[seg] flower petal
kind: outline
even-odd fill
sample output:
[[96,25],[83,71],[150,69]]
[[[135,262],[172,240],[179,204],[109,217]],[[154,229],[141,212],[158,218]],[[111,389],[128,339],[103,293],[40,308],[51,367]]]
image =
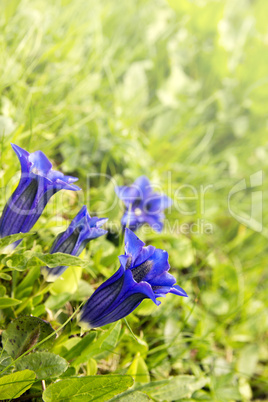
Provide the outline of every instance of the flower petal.
[[[156,277],[157,277],[166,271],[170,270],[170,266],[168,260],[168,253],[164,250],[159,249],[155,249],[155,251],[153,255],[148,259],[153,262],[152,268],[151,269],[144,279],[144,280],[152,282],[151,281]],[[175,283],[175,279],[174,282],[172,283]]]
[[125,231],[125,251],[127,255],[131,255],[133,260],[134,262],[141,252],[144,245],[145,245],[130,229],[126,228]]
[[29,216],[34,214],[34,211],[32,207],[37,194],[38,186],[37,180],[32,180],[24,180],[23,186],[19,184],[17,188],[11,197],[8,201],[3,211],[0,221],[0,234],[2,238],[6,236],[24,231],[25,222]]
[[172,287],[176,282],[176,280],[174,276],[169,273],[165,271],[166,272],[163,272],[159,275],[154,277],[151,279],[147,279],[150,274],[150,272],[144,279],[152,286],[167,286]]
[[126,255],[121,255],[118,257],[120,262],[124,269],[126,269],[126,267],[130,257]]
[[122,288],[124,279],[124,269],[121,265],[118,270],[95,291],[88,300],[82,309],[79,315],[79,321],[86,322],[88,321],[89,323],[93,322],[104,315],[111,306],[116,299]]
[[155,193],[152,194],[152,195],[147,198],[144,204],[144,208],[148,214],[162,213],[160,212],[172,205],[173,201],[168,197],[166,195],[162,195]]
[[65,182],[66,183],[70,184],[77,181],[78,179],[78,178],[71,176],[65,175],[61,172],[51,169],[48,174],[49,179],[52,181],[56,181],[56,180]]
[[79,316],[79,320],[84,328],[86,325],[89,329],[103,326],[116,321],[129,315],[141,302],[144,298],[144,295],[141,293],[136,293],[131,295],[127,295],[126,299],[121,303],[116,305],[113,310],[109,313],[105,315],[100,315],[94,319],[85,314],[80,317]]
[[42,151],[37,151],[30,154],[29,153],[29,158],[28,158],[32,165],[31,170],[33,173],[42,176],[46,176],[52,168],[52,164],[46,156]]
[[118,271],[109,279],[102,284],[92,295],[83,308],[79,316],[80,324],[89,328],[93,328],[105,325],[121,319],[131,313],[141,302],[145,298],[151,299],[157,306],[161,303],[156,297],[165,297],[167,293],[172,293],[183,296],[187,296],[183,289],[175,284],[176,280],[172,275],[167,272],[170,267],[168,261],[168,256],[167,252],[160,249],[156,249],[152,246],[144,247],[144,243],[130,230],[126,228],[125,233],[125,255],[118,256],[121,263],[121,265]]
[[72,185],[72,183],[77,181],[78,179],[78,178],[71,176],[69,176],[65,175],[61,172],[56,171],[52,169],[47,173],[47,177],[51,182],[60,184],[63,188],[66,187],[67,190],[67,185],[71,186],[70,187],[71,190],[72,188],[73,187],[77,187],[76,185]]
[[121,220],[121,225],[122,223],[123,230],[127,227],[132,231],[134,231],[138,229],[144,223],[144,219],[141,217],[136,216],[133,212],[129,211],[126,211]]
[[107,281],[102,285],[106,285],[102,289],[98,288],[91,297],[83,308],[79,317],[79,321],[88,325],[92,328],[99,327],[118,320],[130,314],[141,302],[145,298],[150,298],[157,306],[161,303],[156,299],[155,295],[150,285],[145,282],[136,283],[133,279],[130,269],[129,271],[128,269],[118,281],[113,283],[111,287],[107,286]]
[[78,191],[80,187],[70,184],[77,179],[70,176],[66,176],[62,173],[53,171],[51,162],[47,158],[43,152],[39,151],[30,154],[26,151],[15,144],[11,144],[13,149],[18,157],[21,165],[21,175],[20,182],[10,198],[2,214],[0,221],[0,237],[20,232],[25,233],[29,231],[39,218],[50,198],[58,191],[63,189]]
[[30,154],[28,152],[17,145],[15,144],[11,144],[11,145],[17,156],[19,160],[21,165],[21,169],[22,173],[26,173],[30,171],[31,164],[29,161],[29,156]]
[[90,227],[94,227],[98,228],[104,224],[108,221],[108,218],[104,218],[92,217],[90,221]]
[[161,213],[162,214],[149,215],[145,215],[144,220],[144,222],[149,224],[156,232],[161,232],[163,229],[163,223],[162,221],[164,217],[165,216]]
[[148,245],[150,246],[144,247],[143,247],[138,256],[136,257],[138,258],[133,259],[133,263],[132,265],[133,267],[138,266],[142,264],[147,260],[154,254],[155,250],[156,250],[154,246]]
[[139,176],[141,177],[137,178],[133,184],[133,188],[134,187],[139,190],[142,194],[142,198],[145,199],[148,195],[152,193],[152,189],[151,184],[149,180],[146,176]]
[[142,194],[141,190],[137,187],[132,185],[133,186],[117,186],[115,187],[115,191],[118,197],[123,201],[127,207],[127,208],[131,205],[133,205],[136,199],[138,199],[142,198]]
[[[98,220],[104,223],[105,219],[91,218],[87,211],[87,207],[83,206],[82,208],[72,221],[66,231],[58,235],[52,246],[50,252],[51,254],[59,252],[76,256],[79,256],[89,241],[107,233],[107,231],[97,226]],[[66,266],[58,266],[60,267],[51,268],[45,267],[42,271],[47,281],[52,281],[63,273],[67,268]]]
[[178,285],[174,285],[170,290],[170,294],[171,293],[181,296],[186,297],[188,297],[187,293],[179,286]]

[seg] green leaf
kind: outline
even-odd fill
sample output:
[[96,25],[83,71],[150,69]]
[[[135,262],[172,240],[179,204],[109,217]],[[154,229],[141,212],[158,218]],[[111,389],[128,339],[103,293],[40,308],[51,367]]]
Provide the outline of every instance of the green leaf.
[[105,375],[101,376],[92,376],[76,378],[71,378],[54,383],[47,387],[43,394],[43,398],[44,402],[58,402],[62,401],[67,402],[86,402],[98,400],[98,402],[107,401],[112,397],[124,391],[133,385],[133,380],[131,376],[109,375]]
[[12,270],[23,271],[27,268],[27,258],[23,257],[25,256],[21,254],[12,254],[3,260],[2,263],[3,263]]
[[1,271],[0,276],[0,278],[7,281],[11,281],[12,279],[12,278],[9,274],[3,273]]
[[1,400],[17,398],[30,388],[35,381],[35,373],[30,370],[23,370],[25,371],[20,371],[10,374],[4,376],[0,378],[0,392]]
[[119,337],[121,330],[121,321],[118,321],[111,326],[107,332],[100,336],[100,338],[96,341],[95,350],[96,352],[96,345],[98,349],[98,344],[99,346],[99,350],[97,350],[97,354],[94,353],[94,358],[97,359],[102,359],[106,357],[111,353],[115,350],[114,349],[117,345],[119,338]]
[[71,300],[80,301],[85,300],[83,299],[89,298],[94,291],[93,287],[86,281],[84,280],[79,280],[77,290],[71,296]]
[[50,268],[54,268],[58,266],[83,266],[87,263],[78,257],[62,253],[46,254],[39,253],[38,253],[31,254],[31,257],[28,263],[29,266],[34,265],[44,266],[44,265]]
[[[3,331],[2,337],[2,341],[4,349],[15,359],[22,354],[41,341],[49,335],[53,333],[54,331],[50,324],[37,317],[29,317],[21,317],[16,319],[10,323],[5,331]],[[49,339],[43,343],[37,348],[40,350],[49,349],[52,345],[56,336],[56,334]]]
[[120,320],[110,327],[108,331],[104,332],[96,341],[88,345],[81,353],[72,364],[75,367],[79,366],[80,364],[85,363],[91,358],[94,357],[96,360],[104,358],[112,352],[117,344],[119,337],[121,329],[121,325]]
[[223,402],[233,400],[240,400],[241,398],[240,391],[239,393],[238,384],[236,380],[235,382],[234,376],[231,372],[230,374],[214,377],[214,390],[216,398],[216,400],[219,400]]
[[63,379],[66,378],[72,377],[76,375],[76,371],[74,367],[70,367],[59,377]]
[[96,375],[98,370],[98,368],[96,360],[92,359],[89,359],[87,363],[87,374],[90,375]]
[[19,303],[20,305],[21,301],[16,299],[5,297],[0,297],[0,309],[3,309],[18,305]]
[[150,382],[150,377],[148,369],[146,364],[144,360],[140,355],[138,352],[134,359],[127,372],[127,374],[131,375],[137,383],[146,383]]
[[0,285],[0,297],[1,297],[5,296],[6,292],[6,290],[5,286]]
[[[59,295],[63,293],[67,293],[71,295],[73,293],[77,291],[78,287],[79,281],[82,275],[82,268],[79,266],[71,266],[57,279],[55,281],[52,285],[52,286],[50,290],[51,294],[55,295]],[[72,296],[70,296],[69,301],[71,297]]]
[[149,395],[149,396],[158,400],[172,401],[177,400],[181,398],[190,398],[194,392],[204,387],[208,382],[208,378],[197,378],[193,376],[187,375],[183,375],[175,377],[166,380],[153,382],[138,389]]
[[130,333],[125,333],[124,336],[124,338],[128,345],[128,349],[131,353],[133,355],[139,352],[142,358],[143,357],[145,359],[147,355],[149,347],[145,340],[139,337],[135,334],[135,338],[132,337],[134,336]]
[[[9,366],[12,362],[12,358],[8,355],[6,351],[1,348],[0,349],[0,377],[1,375],[1,371],[5,369],[5,367]],[[9,370],[10,372],[12,369],[12,367],[8,367],[10,368],[4,372],[3,371],[3,375],[9,374]]]
[[65,372],[68,367],[68,362],[61,357],[53,353],[47,352],[36,352],[25,356],[16,362],[16,368],[19,370],[29,369],[35,372],[38,379],[42,379],[58,377]]
[[45,304],[46,307],[52,310],[54,309],[57,310],[59,309],[66,304],[66,302],[70,300],[70,296],[71,297],[69,293],[60,293],[62,294],[54,295],[50,295],[46,301]]
[[82,338],[81,338],[79,342],[72,347],[64,356],[68,361],[73,359],[76,358],[82,354],[85,350],[93,341],[96,337],[96,332],[90,332]]
[[152,401],[152,399],[147,395],[143,393],[138,391],[132,392],[126,391],[128,392],[126,392],[115,397],[110,400],[110,402],[114,401],[127,402],[145,402]]
[[40,276],[40,267],[38,266],[36,266],[31,268],[25,277],[20,283],[17,287],[16,292],[16,296],[20,298],[26,297],[30,295],[32,292],[32,288],[34,283]]
[[32,234],[30,233],[17,233],[19,234],[15,234],[7,236],[3,238],[0,238],[0,250],[12,244],[18,240],[23,239],[26,237],[32,236]]
[[0,297],[1,297],[5,296],[6,292],[6,290],[5,286],[0,285]]
[[259,349],[258,345],[252,344],[244,347],[240,352],[238,361],[237,366],[238,371],[243,375],[250,377],[254,374],[259,357]]
[[44,304],[40,304],[42,305],[39,305],[32,310],[32,315],[36,317],[38,317],[45,314],[46,313],[46,309]]

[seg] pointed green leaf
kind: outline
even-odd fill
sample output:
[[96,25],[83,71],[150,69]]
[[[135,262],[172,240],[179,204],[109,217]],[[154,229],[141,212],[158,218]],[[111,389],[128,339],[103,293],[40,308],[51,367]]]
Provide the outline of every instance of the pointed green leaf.
[[80,338],[79,342],[74,345],[70,350],[68,350],[64,356],[66,360],[67,359],[69,361],[76,358],[82,354],[88,346],[88,349],[90,345],[96,337],[96,332],[90,332],[82,338]]
[[84,266],[85,262],[78,257],[62,253],[47,254],[37,253],[33,253],[28,263],[29,266],[34,265],[44,266],[44,265],[49,267],[50,268],[54,268],[58,266]]
[[17,398],[30,388],[35,381],[35,372],[28,370],[19,371],[11,374],[6,375],[0,378],[0,392],[1,400]]
[[21,303],[21,301],[16,299],[5,297],[0,297],[0,309],[3,309],[15,306]]

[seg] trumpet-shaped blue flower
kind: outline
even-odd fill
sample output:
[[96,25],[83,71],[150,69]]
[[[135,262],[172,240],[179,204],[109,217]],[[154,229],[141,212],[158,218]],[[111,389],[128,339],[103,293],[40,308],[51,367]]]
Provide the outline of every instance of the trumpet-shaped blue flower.
[[82,327],[91,328],[99,327],[116,321],[130,314],[141,302],[145,298],[151,299],[156,305],[161,304],[157,297],[165,297],[167,293],[172,293],[181,296],[187,297],[186,292],[177,285],[175,285],[176,280],[172,275],[168,273],[170,266],[168,262],[168,253],[160,249],[150,246],[144,247],[144,243],[130,230],[126,228],[125,233],[125,254],[119,257],[121,265],[118,271],[110,278],[103,283],[92,295],[86,303],[79,314],[79,322]]
[[[42,213],[48,201],[54,194],[63,189],[76,191],[81,189],[72,183],[78,179],[53,170],[52,165],[43,152],[39,151],[29,153],[23,149],[16,145],[12,144],[13,149],[17,155],[21,165],[21,177],[18,186],[8,201],[3,211],[0,221],[0,237],[3,237],[20,232],[25,233],[31,229]],[[17,245],[19,241],[14,244]]]
[[[50,251],[51,254],[59,252],[75,256],[79,256],[89,241],[107,233],[108,232],[100,227],[109,219],[105,218],[90,217],[86,206],[83,206],[82,208],[73,220],[65,232],[60,233],[55,240]],[[66,266],[59,266],[55,268],[42,267],[42,272],[47,282],[52,282],[60,276],[68,267]]]
[[163,223],[164,215],[163,210],[167,208],[172,204],[172,200],[166,196],[153,191],[153,189],[147,177],[141,176],[130,186],[119,186],[114,189],[119,198],[124,202],[126,209],[121,221],[123,228],[127,226],[134,231],[143,224],[148,223],[155,230],[159,232],[163,229]]

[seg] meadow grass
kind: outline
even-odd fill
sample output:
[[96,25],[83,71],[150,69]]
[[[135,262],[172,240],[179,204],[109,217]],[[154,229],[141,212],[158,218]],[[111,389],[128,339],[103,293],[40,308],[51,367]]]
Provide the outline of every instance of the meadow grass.
[[[97,1],[75,0],[2,0],[0,7],[0,150],[1,204],[2,208],[18,179],[19,165],[9,143],[16,143],[31,152],[40,149],[52,160],[57,169],[78,177],[83,193],[56,195],[34,228],[34,236],[26,239],[19,249],[23,253],[26,249],[36,252],[48,252],[55,235],[64,229],[85,202],[88,206],[90,213],[108,217],[111,230],[113,223],[119,225],[122,214],[122,205],[116,202],[111,177],[120,185],[132,183],[138,176],[145,175],[174,200],[173,208],[166,213],[165,229],[161,235],[149,229],[140,229],[138,235],[149,244],[167,250],[170,256],[171,272],[189,295],[188,300],[169,295],[158,309],[150,302],[145,302],[127,318],[128,327],[124,322],[116,343],[105,353],[93,354],[90,360],[74,363],[76,374],[132,374],[136,380],[136,386],[156,400],[205,401],[249,401],[268,400],[267,336],[268,332],[267,263],[268,220],[265,213],[268,194],[266,190],[268,167],[267,123],[268,57],[267,0],[163,0]],[[0,279],[8,295],[27,302],[20,314],[32,314],[48,320],[54,328],[58,327],[91,291],[118,268],[118,257],[123,247],[101,238],[93,242],[82,257],[88,262],[86,267],[71,268],[66,272],[64,284],[58,283],[41,299],[36,299],[40,283],[37,271],[29,276],[30,268],[23,272],[13,271],[13,281]],[[185,375],[194,375],[196,385],[181,396],[168,388],[160,396],[153,390],[153,382]],[[74,343],[72,335],[79,335],[78,327],[69,323],[65,334],[61,335],[54,348],[55,353],[64,356]],[[5,328],[10,319],[16,317],[16,310],[6,309],[0,312],[1,327]],[[228,207],[228,197],[235,184],[245,179],[246,187],[232,196]],[[24,292],[22,282],[31,284],[31,290]],[[146,389],[140,386],[149,382]]]

